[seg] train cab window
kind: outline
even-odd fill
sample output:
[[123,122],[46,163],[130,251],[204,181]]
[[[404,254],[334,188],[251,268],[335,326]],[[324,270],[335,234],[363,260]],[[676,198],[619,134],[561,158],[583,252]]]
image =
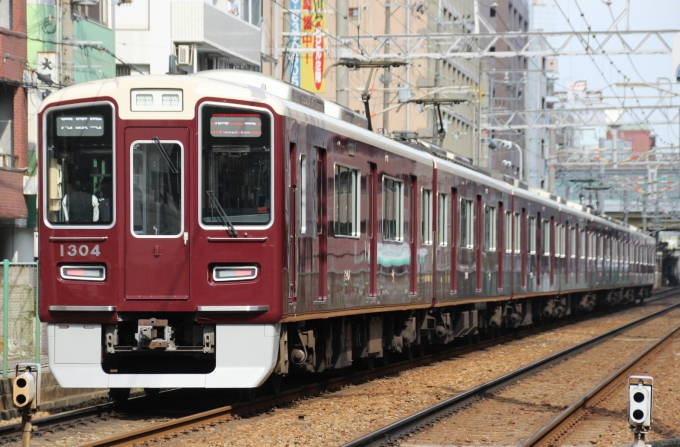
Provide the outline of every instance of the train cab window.
[[358,170],[336,164],[335,171],[335,236],[342,236],[357,237],[359,234],[359,202],[358,198],[359,192],[358,184],[359,174]]
[[575,259],[576,257],[576,227],[570,227],[569,230],[570,234],[569,245],[569,255],[571,259]]
[[403,240],[403,182],[392,178],[384,177],[383,180],[383,239],[388,240],[399,241]]
[[422,214],[421,219],[421,233],[422,243],[426,245],[432,245],[432,239],[433,228],[432,223],[432,191],[427,189],[422,189],[422,195],[421,210]]
[[528,219],[528,227],[527,231],[528,243],[528,254],[536,254],[537,244],[537,237],[536,218],[531,215]]
[[473,201],[465,199],[462,199],[460,204],[461,208],[460,216],[461,238],[461,247],[469,249],[474,248],[474,214]]
[[512,242],[513,244],[512,238],[513,234],[512,227],[512,213],[509,211],[505,211],[504,216],[504,249],[505,253],[512,253]]
[[200,196],[201,224],[210,227],[223,227],[225,219],[223,214],[236,226],[266,226],[272,221],[272,132],[270,115],[250,109],[206,105],[201,108],[200,123],[201,159],[200,157],[201,192]]
[[521,218],[519,213],[514,213],[514,231],[513,240],[514,252],[517,254],[521,253],[521,248],[520,244],[521,236],[520,238],[521,232]]
[[132,232],[137,236],[177,236],[182,232],[183,224],[183,163],[182,146],[176,142],[156,140],[152,142],[146,141],[135,142],[132,146],[131,161],[132,176],[131,205]]
[[549,256],[551,253],[551,230],[550,221],[546,220],[543,220],[542,224],[542,241],[543,255]]
[[485,207],[484,226],[484,246],[487,251],[496,251],[497,247],[497,211],[495,207],[487,206]]
[[446,194],[438,194],[437,224],[437,229],[438,233],[437,236],[439,246],[446,246],[448,243],[448,203]]
[[56,226],[111,226],[114,221],[115,188],[113,154],[114,133],[113,107],[107,104],[101,105],[50,109],[45,115],[44,124],[46,139],[44,162],[44,169],[46,192],[44,215],[49,223]]

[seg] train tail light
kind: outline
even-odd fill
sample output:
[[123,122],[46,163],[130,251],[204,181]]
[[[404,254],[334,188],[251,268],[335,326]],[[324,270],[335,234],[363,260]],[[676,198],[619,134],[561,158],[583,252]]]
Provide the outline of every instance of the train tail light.
[[213,280],[217,282],[238,281],[251,280],[256,278],[258,274],[258,268],[254,266],[219,266],[213,268]]
[[89,281],[105,281],[106,277],[106,268],[102,266],[79,265],[75,266],[72,265],[60,266],[60,275],[62,279],[70,280]]

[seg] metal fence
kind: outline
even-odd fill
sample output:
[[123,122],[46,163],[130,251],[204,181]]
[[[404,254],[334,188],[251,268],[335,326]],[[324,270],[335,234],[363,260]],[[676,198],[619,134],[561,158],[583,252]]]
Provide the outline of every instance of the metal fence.
[[1,328],[2,338],[0,343],[2,351],[2,377],[7,377],[9,372],[13,370],[15,365],[22,362],[46,363],[46,352],[42,352],[41,347],[47,344],[41,343],[44,332],[38,316],[38,266],[36,262],[22,263],[4,260],[0,266],[0,277],[2,281],[2,306],[0,311],[2,315],[2,324]]

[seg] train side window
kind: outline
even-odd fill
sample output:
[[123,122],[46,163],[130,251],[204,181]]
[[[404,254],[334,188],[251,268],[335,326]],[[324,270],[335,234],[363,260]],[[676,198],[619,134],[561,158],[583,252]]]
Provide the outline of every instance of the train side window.
[[512,213],[509,211],[505,211],[504,218],[504,249],[505,253],[512,253],[513,242],[512,239],[513,234],[512,227]]
[[335,171],[335,236],[344,236],[355,237],[359,236],[359,205],[358,194],[359,190],[358,186],[359,170],[336,164]]
[[585,259],[586,257],[586,235],[585,230],[581,229],[579,237],[580,237],[579,251],[579,255],[580,259]]
[[560,257],[565,258],[566,256],[566,234],[567,234],[565,225],[561,223],[560,228],[560,247],[561,245]]
[[438,194],[437,227],[438,235],[437,233],[438,242],[439,246],[446,246],[448,243],[448,213],[447,206],[448,208],[447,194]]
[[550,221],[546,220],[543,220],[542,233],[542,240],[543,254],[547,256],[551,255],[551,234]]
[[403,182],[387,177],[383,177],[383,239],[388,240],[399,241],[403,240]]
[[421,220],[421,231],[422,243],[425,245],[431,245],[433,241],[432,240],[433,227],[432,226],[432,191],[427,189],[422,189],[422,200],[421,209],[422,213]]
[[536,254],[537,242],[537,237],[536,218],[531,215],[528,219],[528,231],[527,235],[528,239],[528,254]]
[[569,253],[570,257],[570,258],[575,259],[576,257],[576,227],[570,227],[569,231],[570,231]]
[[461,208],[461,230],[461,247],[464,248],[470,249],[474,247],[474,220],[473,201],[465,199],[462,199],[460,204]]
[[485,208],[484,225],[484,246],[487,251],[496,251],[497,247],[497,212],[496,208],[487,205]]
[[300,224],[300,234],[306,234],[307,214],[307,161],[305,155],[301,155],[300,158]]
[[514,228],[513,245],[515,254],[521,253],[520,239],[521,231],[521,218],[519,213],[514,213]]
[[596,248],[595,241],[596,243],[595,233],[591,232],[589,234],[589,241],[588,248],[589,246],[588,255],[588,260],[592,260],[596,258]]
[[57,226],[109,226],[113,224],[114,218],[115,188],[113,147],[114,123],[112,106],[108,104],[63,109],[50,109],[44,116],[44,126],[46,140],[44,150],[44,175],[47,191],[46,207],[43,214],[49,223]]

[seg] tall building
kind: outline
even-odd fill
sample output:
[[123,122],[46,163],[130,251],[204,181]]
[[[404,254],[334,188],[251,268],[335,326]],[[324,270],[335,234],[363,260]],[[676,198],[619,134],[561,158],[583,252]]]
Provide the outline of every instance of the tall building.
[[[336,64],[348,59],[365,60],[370,53],[382,54],[399,53],[398,46],[406,47],[413,44],[417,35],[451,32],[470,32],[474,30],[474,0],[410,0],[404,3],[361,2],[357,0],[334,0],[322,1],[300,0],[263,0],[264,51],[269,56],[263,59],[263,72],[292,83],[362,114],[366,114],[362,96],[365,90],[370,94],[369,109],[374,130],[386,134],[417,132],[419,138],[442,146],[448,150],[472,159],[477,158],[478,141],[476,125],[478,108],[475,102],[479,92],[479,61],[456,58],[437,60],[424,58],[409,60],[395,55],[390,60],[409,64],[388,68],[380,67],[375,69],[372,76],[370,67],[354,68]],[[380,41],[372,38],[383,35],[414,36],[410,43],[402,37],[396,42],[376,48]],[[433,102],[448,99],[464,100],[461,104],[441,103],[441,123]],[[359,46],[355,37],[362,38]],[[440,49],[428,48],[429,53]]]
[[23,76],[26,59],[26,0],[0,0],[0,145],[0,259],[9,259],[15,261],[33,261],[33,229],[28,227],[28,208],[23,193],[25,172],[28,165],[27,136],[27,99]]
[[115,9],[116,54],[120,59],[117,66],[117,75],[162,74],[170,72],[181,74],[213,69],[236,68],[260,72],[262,55],[261,40],[261,0],[134,0],[120,3]]

